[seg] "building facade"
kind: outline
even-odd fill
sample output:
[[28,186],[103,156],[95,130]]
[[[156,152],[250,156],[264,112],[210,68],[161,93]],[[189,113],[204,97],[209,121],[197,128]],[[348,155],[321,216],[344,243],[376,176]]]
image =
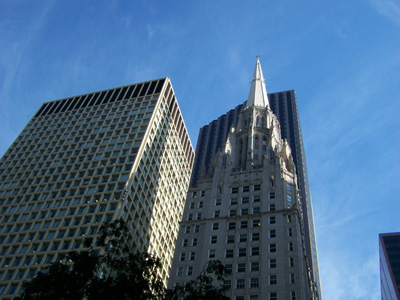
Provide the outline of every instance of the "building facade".
[[[311,195],[308,181],[307,166],[299,114],[298,109],[296,95],[294,90],[285,91],[268,94],[269,107],[278,119],[280,125],[282,138],[287,140],[291,149],[294,162],[296,167],[297,185],[302,205],[306,247],[307,259],[316,287],[317,293],[320,299],[322,299],[319,271],[316,239]],[[240,112],[246,103],[236,106],[236,107],[200,129],[199,135],[196,148],[196,155],[191,180],[190,187],[195,187],[199,178],[211,176],[212,172],[212,163],[215,155],[222,150],[229,134],[231,126],[236,126],[238,121]]]
[[280,124],[270,105],[259,60],[257,60],[249,95],[246,102],[200,130],[199,141],[196,152],[197,156],[188,193],[183,217],[180,227],[177,244],[170,276],[169,287],[181,284],[196,277],[202,270],[209,260],[221,260],[232,274],[227,276],[224,284],[228,289],[227,294],[232,300],[283,299],[318,299],[317,290],[307,255],[303,212],[293,154],[287,140],[282,138]]
[[131,234],[125,238],[134,250],[145,251],[162,258],[162,267],[159,274],[167,283],[177,236],[194,158],[194,153],[170,80],[165,78],[44,103],[0,160],[0,294],[2,299],[8,299],[18,294],[22,281],[33,277],[36,272],[50,263],[62,260],[65,253],[80,248],[85,237],[94,236],[102,223],[120,218],[125,219]]
[[381,296],[382,300],[400,300],[400,233],[387,233],[385,234],[380,234],[379,237],[380,268],[381,286]]

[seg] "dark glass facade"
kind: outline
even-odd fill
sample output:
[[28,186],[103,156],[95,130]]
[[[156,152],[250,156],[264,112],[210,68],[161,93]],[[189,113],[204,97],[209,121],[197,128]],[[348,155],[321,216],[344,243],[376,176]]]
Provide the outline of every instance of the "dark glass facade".
[[381,284],[381,295],[383,300],[400,300],[400,233],[390,233],[386,234],[380,234],[380,262]]

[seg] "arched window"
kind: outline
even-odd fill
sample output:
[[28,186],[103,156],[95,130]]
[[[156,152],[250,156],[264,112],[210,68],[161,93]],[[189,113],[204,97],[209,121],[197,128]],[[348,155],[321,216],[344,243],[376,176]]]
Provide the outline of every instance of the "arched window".
[[259,163],[259,157],[258,159],[259,153],[259,138],[260,137],[256,136],[254,142],[254,147],[253,151],[254,155],[253,162],[254,160],[254,165],[258,165]]
[[239,151],[239,162],[238,160],[239,164],[239,167],[241,167],[242,163],[243,147],[243,141],[241,138],[240,142]]
[[264,137],[262,141],[262,154],[263,156],[266,155],[267,149],[267,141],[265,137]]

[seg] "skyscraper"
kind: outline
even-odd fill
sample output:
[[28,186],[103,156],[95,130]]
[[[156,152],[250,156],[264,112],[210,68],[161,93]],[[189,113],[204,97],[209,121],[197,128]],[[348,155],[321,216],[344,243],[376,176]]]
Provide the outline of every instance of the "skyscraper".
[[[307,258],[316,286],[321,299],[321,292],[316,239],[315,234],[311,195],[308,180],[306,159],[300,121],[295,92],[294,90],[285,91],[267,94],[270,108],[277,118],[281,126],[281,138],[287,140],[291,148],[294,162],[296,166],[297,182],[300,195],[300,200],[302,204]],[[237,124],[239,113],[245,104],[241,104],[200,129],[196,150],[196,155],[191,180],[191,186],[194,187],[200,177],[210,175],[213,157],[221,150],[228,136],[231,127]]]
[[400,300],[400,233],[387,233],[385,234],[380,234],[379,237],[380,268],[381,286],[381,296],[383,300]]
[[0,164],[0,292],[2,299],[7,299],[18,293],[22,281],[30,278],[39,270],[52,262],[59,261],[67,251],[80,248],[84,237],[94,236],[102,223],[120,218],[125,220],[130,230],[129,240],[134,249],[151,253],[163,259],[160,275],[167,282],[177,235],[194,158],[194,153],[170,80],[165,78],[49,102],[43,104],[2,158]]
[[198,274],[208,259],[221,259],[233,272],[225,284],[230,288],[229,295],[234,299],[275,299],[298,299],[322,298],[318,295],[319,278],[318,273],[318,264],[309,257],[310,253],[316,252],[311,203],[308,186],[304,151],[294,91],[289,91],[267,95],[260,64],[258,59],[247,101],[200,129],[196,153],[196,158],[176,248],[169,286],[179,284]]

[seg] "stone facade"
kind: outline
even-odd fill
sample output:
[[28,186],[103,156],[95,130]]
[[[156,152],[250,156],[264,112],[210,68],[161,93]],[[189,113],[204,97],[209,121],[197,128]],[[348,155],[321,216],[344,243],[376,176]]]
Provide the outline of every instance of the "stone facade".
[[180,228],[168,287],[183,283],[196,277],[210,260],[220,259],[231,272],[223,284],[228,288],[227,295],[236,300],[253,299],[316,299],[315,288],[306,258],[302,210],[298,195],[296,172],[290,148],[287,141],[281,139],[279,122],[268,106],[265,87],[260,65],[258,60],[246,106],[240,111],[237,125],[232,128],[222,151],[215,156],[212,165],[211,176],[204,176],[199,179],[196,186],[189,189],[185,206],[184,215]]

